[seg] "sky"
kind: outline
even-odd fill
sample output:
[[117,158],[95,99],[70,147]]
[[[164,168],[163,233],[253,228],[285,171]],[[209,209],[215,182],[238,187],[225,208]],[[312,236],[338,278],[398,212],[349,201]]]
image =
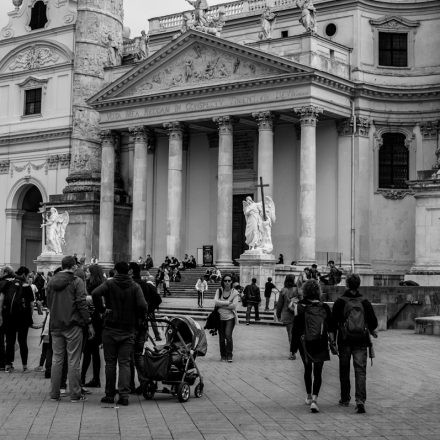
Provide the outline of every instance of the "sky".
[[[132,29],[132,37],[139,35],[141,30],[148,30],[148,19],[154,17],[175,13],[190,9],[192,7],[184,0],[125,0],[124,5],[125,15],[124,24]],[[12,0],[0,0],[0,29],[4,27],[8,22],[8,18],[7,13],[13,10]],[[208,0],[209,5],[213,5],[217,4],[226,3],[232,0]]]

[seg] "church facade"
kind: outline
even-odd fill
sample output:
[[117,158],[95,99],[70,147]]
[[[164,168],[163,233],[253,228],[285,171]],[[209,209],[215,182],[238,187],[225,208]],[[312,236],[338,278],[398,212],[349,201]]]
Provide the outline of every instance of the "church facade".
[[[300,10],[293,1],[236,1],[204,11],[207,26],[198,26],[191,12],[149,19],[148,47],[139,39],[130,40],[122,25],[122,1],[84,0],[59,2],[25,0],[11,15],[10,25],[2,30],[0,44],[0,98],[10,100],[0,111],[0,175],[4,233],[0,239],[1,261],[16,264],[29,260],[39,239],[35,208],[37,201],[69,211],[71,221],[66,235],[67,251],[97,257],[104,263],[151,254],[158,263],[165,255],[181,257],[185,253],[197,255],[202,245],[213,245],[216,264],[229,266],[245,249],[242,201],[248,196],[260,200],[259,179],[275,202],[277,219],[272,228],[273,252],[302,265],[325,261],[329,255],[345,266],[354,266],[358,272],[403,273],[419,268],[432,269],[427,258],[440,266],[440,236],[436,233],[436,213],[440,207],[435,178],[439,160],[439,101],[440,55],[436,49],[440,33],[440,7],[433,1],[418,1],[323,0],[314,2],[316,10]],[[29,24],[39,16],[34,9],[42,3],[48,20],[42,28],[33,29]],[[39,113],[25,114],[38,98],[41,90]],[[305,14],[314,21],[315,29],[305,29]]]

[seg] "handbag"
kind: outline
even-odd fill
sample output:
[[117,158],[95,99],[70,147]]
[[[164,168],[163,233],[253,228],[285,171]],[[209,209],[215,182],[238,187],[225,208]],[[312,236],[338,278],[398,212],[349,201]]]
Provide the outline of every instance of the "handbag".
[[204,328],[205,329],[211,330],[215,330],[217,331],[220,327],[220,315],[218,311],[218,307],[215,307],[212,312],[208,315]]

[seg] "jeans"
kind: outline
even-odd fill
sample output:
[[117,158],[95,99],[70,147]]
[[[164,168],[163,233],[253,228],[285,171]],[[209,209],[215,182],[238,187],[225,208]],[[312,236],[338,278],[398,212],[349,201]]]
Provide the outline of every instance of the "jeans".
[[102,334],[102,338],[104,351],[106,383],[105,388],[105,394],[109,397],[114,397],[116,393],[116,367],[118,364],[119,370],[119,374],[118,387],[120,398],[128,398],[130,391],[130,361],[133,350],[135,337],[133,333],[117,329],[105,328]]
[[15,343],[18,335],[18,340],[21,358],[23,366],[27,366],[28,354],[28,350],[27,339],[29,327],[9,322],[6,328],[6,365],[12,365],[14,361],[15,353]]
[[255,320],[259,320],[259,303],[248,303],[246,313],[246,321],[247,323],[250,322],[250,316],[252,308],[254,308],[255,314]]
[[351,388],[350,381],[350,360],[352,356],[355,375],[355,399],[357,404],[360,403],[364,404],[366,400],[366,376],[367,354],[367,348],[352,347],[352,346],[340,344],[339,349],[339,370],[341,390],[341,401],[345,402],[349,402],[351,398],[350,393]]
[[60,390],[62,379],[63,366],[66,352],[67,352],[68,376],[70,393],[71,399],[78,399],[81,395],[80,370],[80,363],[83,341],[83,329],[77,325],[67,330],[51,332],[52,340],[52,349],[53,353],[51,375],[51,398],[55,399],[60,397]]
[[[51,373],[53,356],[52,341],[52,337],[49,333],[49,343],[47,349],[46,355],[45,374],[45,378],[51,378]],[[62,370],[62,374],[61,378],[60,389],[67,389],[67,376],[68,370],[67,366],[68,362],[67,356],[67,352],[65,352]]]
[[90,365],[91,361],[93,362],[93,374],[92,381],[100,383],[100,375],[101,365],[100,350],[99,346],[100,346],[99,340],[95,336],[93,339],[87,340],[84,347],[81,374],[81,383],[85,385],[87,372]]
[[[144,356],[142,355],[146,338],[146,334],[148,330],[147,328],[140,328],[136,334],[135,338],[134,347],[134,364],[136,368],[138,379],[141,386],[148,380],[143,374],[144,368]],[[134,388],[134,368],[131,372],[131,382],[130,386]]]
[[219,336],[219,340],[220,352],[222,358],[228,358],[228,357],[232,358],[233,350],[233,341],[232,336],[233,330],[235,326],[235,318],[227,320],[220,320],[220,327],[218,331]]
[[204,295],[202,291],[199,290],[197,291],[198,295],[198,306],[202,307],[203,305],[203,297]]
[[[299,350],[301,357],[302,361],[304,365],[304,380],[307,394],[318,395],[322,384],[322,373],[324,362],[312,362],[306,359],[304,351],[301,346]],[[313,374],[313,380],[311,379]]]

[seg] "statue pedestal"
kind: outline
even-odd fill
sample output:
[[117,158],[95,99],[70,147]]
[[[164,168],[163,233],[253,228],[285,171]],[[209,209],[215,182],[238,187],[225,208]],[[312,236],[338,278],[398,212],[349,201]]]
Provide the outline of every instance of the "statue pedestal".
[[35,265],[36,264],[38,272],[44,272],[45,277],[49,271],[53,272],[56,268],[61,267],[61,262],[65,255],[61,254],[47,254],[43,253],[36,258],[38,259],[34,260]]
[[275,271],[276,259],[273,254],[265,254],[260,251],[248,250],[242,254],[238,260],[240,267],[240,285],[244,287],[251,283],[252,278],[257,278],[257,284],[262,292],[263,294],[265,284],[269,276],[275,281]]

